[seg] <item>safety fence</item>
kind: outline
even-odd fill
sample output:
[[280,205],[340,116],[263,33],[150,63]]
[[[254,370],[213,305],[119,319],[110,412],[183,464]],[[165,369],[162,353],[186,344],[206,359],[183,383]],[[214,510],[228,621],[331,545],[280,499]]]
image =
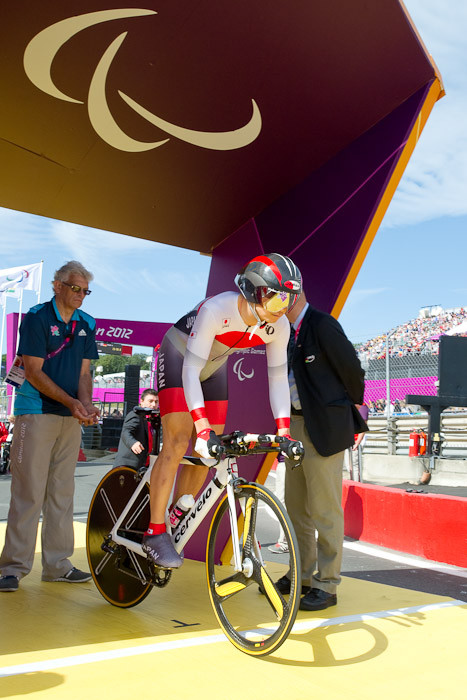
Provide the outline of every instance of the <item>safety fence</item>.
[[[410,434],[416,431],[428,432],[428,414],[423,412],[412,415],[393,416],[389,418],[385,416],[371,416],[368,421],[369,431],[366,436],[363,448],[363,454],[375,454],[408,455],[409,451]],[[467,410],[460,410],[456,411],[446,411],[441,414],[441,446],[440,457],[454,459],[467,458]]]
[[6,385],[4,382],[0,382],[0,421],[4,421],[7,417],[8,413],[9,398],[6,391]]
[[437,394],[438,388],[438,355],[427,353],[410,353],[402,356],[391,345],[389,337],[388,341],[388,353],[376,359],[369,359],[365,353],[360,353],[360,360],[365,371],[365,402],[379,413],[384,410],[388,401],[395,404],[394,411],[399,411],[403,408],[406,395],[413,394],[433,396]]

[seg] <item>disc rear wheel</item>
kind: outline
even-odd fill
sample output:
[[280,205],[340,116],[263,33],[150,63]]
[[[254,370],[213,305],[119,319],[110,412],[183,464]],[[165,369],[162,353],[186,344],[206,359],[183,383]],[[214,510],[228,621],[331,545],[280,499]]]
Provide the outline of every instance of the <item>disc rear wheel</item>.
[[[119,607],[131,607],[143,601],[152,589],[152,572],[146,557],[142,556],[123,546],[113,543],[109,533],[140,482],[136,471],[128,467],[117,467],[106,474],[97,487],[92,499],[88,515],[86,539],[88,561],[93,579],[99,591],[108,602]],[[146,483],[122,524],[124,536],[140,543],[149,522],[149,489]]]

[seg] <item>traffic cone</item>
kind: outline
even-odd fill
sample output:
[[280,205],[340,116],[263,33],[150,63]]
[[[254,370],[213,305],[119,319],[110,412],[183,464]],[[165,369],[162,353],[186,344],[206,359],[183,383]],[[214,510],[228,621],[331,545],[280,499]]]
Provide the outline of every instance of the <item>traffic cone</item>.
[[80,449],[79,451],[78,462],[83,462],[87,461],[87,460],[86,456],[81,448]]

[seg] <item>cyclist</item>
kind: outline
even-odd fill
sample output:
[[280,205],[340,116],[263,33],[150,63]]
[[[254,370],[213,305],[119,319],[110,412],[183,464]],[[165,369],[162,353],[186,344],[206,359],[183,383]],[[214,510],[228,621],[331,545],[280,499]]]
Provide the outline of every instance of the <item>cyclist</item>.
[[[158,386],[164,443],[151,476],[150,490],[151,504],[151,522],[143,538],[143,551],[158,566],[177,569],[184,561],[175,550],[165,524],[165,514],[177,469],[192,435],[196,454],[210,459],[222,445],[217,435],[223,433],[227,409],[227,358],[236,350],[262,345],[266,346],[270,402],[279,435],[289,436],[290,398],[287,371],[287,346],[291,328],[285,314],[294,306],[302,291],[301,273],[291,259],[276,253],[255,257],[240,271],[235,280],[240,292],[227,291],[204,300],[169,329],[162,342],[158,358]],[[197,494],[204,481],[206,472],[205,467],[184,466],[178,478],[174,502],[183,494]]]

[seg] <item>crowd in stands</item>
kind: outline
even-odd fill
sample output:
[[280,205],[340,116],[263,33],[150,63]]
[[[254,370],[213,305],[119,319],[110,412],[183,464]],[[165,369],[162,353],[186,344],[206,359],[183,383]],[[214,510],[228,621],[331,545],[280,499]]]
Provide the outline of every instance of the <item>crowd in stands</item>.
[[[439,351],[439,337],[458,325],[467,319],[467,310],[462,308],[447,310],[442,310],[438,313],[427,317],[420,315],[415,319],[396,327],[390,335],[389,342],[389,350],[390,356],[401,357],[416,354],[430,354],[437,355]],[[386,358],[386,344],[387,334],[382,334],[363,343],[356,348],[360,358],[363,361]],[[459,334],[467,337],[467,332]]]
[[[396,416],[413,415],[424,411],[423,407],[411,405],[406,405],[405,400],[395,400],[390,402],[389,416]],[[365,401],[369,408],[369,417],[387,415],[385,399]],[[467,407],[462,407],[456,406],[445,409],[449,412],[460,413],[467,412]]]
[[[409,415],[414,413],[416,407],[407,405],[404,400],[396,400],[390,402],[390,407],[389,412],[390,416],[395,415]],[[366,401],[369,408],[369,416],[376,415],[386,414],[386,406],[387,404],[385,399],[379,399],[375,400]]]

